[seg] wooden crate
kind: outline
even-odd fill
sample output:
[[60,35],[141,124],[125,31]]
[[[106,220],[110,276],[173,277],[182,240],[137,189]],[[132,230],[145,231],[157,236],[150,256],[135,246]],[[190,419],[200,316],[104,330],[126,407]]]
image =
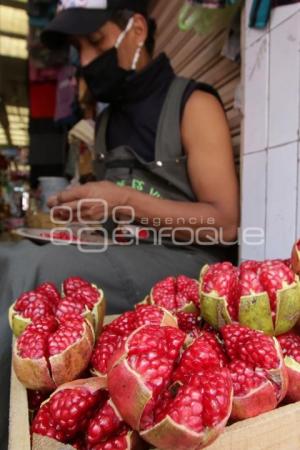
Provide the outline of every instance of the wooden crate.
[[[214,444],[209,447],[210,450],[300,450],[300,403],[286,406],[279,408],[273,412],[262,415],[256,418],[243,421],[228,427],[224,433]],[[20,384],[12,369],[11,388],[11,396],[9,438],[9,450],[30,450],[29,420],[28,415],[28,407],[26,389]],[[56,446],[56,450],[67,450],[73,448],[61,444]],[[48,450],[47,442],[41,450]],[[52,446],[50,450],[55,450]]]
[[[300,450],[300,402],[290,405],[281,407],[269,413],[264,414],[256,418],[243,421],[227,427],[225,431],[212,445],[207,448],[210,450]],[[30,440],[28,407],[27,394],[26,390],[18,380],[12,367],[11,376],[10,411],[9,440],[9,445],[8,450],[31,450]],[[45,443],[40,450],[70,450],[74,447],[57,443],[45,437]],[[111,322],[116,316],[106,317],[105,323]]]

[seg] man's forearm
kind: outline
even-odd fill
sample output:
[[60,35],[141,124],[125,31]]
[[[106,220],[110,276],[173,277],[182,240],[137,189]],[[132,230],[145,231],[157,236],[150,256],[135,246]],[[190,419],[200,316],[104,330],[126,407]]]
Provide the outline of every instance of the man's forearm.
[[156,198],[129,188],[127,189],[126,202],[126,206],[133,209],[135,221],[143,225],[158,228],[169,228],[173,230],[178,230],[177,237],[185,239],[190,237],[190,233],[184,230],[185,228],[190,230],[197,231],[198,236],[204,240],[216,237],[216,233],[220,234],[223,239],[227,241],[235,240],[237,229],[237,225],[234,220],[225,218],[225,215],[214,205],[206,203],[180,202]]

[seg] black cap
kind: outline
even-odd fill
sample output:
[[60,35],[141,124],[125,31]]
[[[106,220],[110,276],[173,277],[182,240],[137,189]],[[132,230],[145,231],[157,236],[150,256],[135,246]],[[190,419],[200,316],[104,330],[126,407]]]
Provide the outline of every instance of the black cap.
[[147,11],[148,0],[60,0],[58,7],[58,13],[41,34],[41,40],[44,45],[50,48],[57,48],[65,44],[68,35],[84,35],[92,33],[96,31],[110,19],[115,11],[120,10],[127,10],[145,15]]

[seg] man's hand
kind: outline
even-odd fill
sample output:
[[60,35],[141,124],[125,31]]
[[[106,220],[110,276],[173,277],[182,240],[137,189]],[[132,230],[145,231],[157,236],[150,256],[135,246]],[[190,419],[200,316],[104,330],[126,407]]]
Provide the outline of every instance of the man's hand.
[[[120,187],[109,181],[103,181],[101,182],[91,182],[84,185],[74,187],[64,191],[48,199],[48,205],[50,208],[59,206],[71,208],[73,215],[73,219],[77,220],[79,217],[84,220],[91,220],[95,221],[100,220],[107,214],[110,216],[113,209],[118,206],[126,206],[127,200],[127,188]],[[65,208],[60,210],[58,207],[56,215],[60,218],[66,218],[68,214]]]

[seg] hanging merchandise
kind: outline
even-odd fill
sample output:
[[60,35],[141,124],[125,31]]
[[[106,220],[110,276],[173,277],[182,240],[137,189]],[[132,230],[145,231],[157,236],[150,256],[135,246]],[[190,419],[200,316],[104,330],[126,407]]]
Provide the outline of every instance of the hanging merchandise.
[[232,20],[229,26],[225,43],[221,52],[221,56],[223,56],[228,59],[234,62],[239,62],[241,54],[241,9],[238,9],[233,16]]
[[228,26],[234,15],[240,6],[241,2],[240,0],[186,0],[186,1],[180,12],[178,24],[181,31],[189,31],[193,29],[196,32],[200,34],[208,34],[221,27],[224,28]]
[[75,120],[74,115],[74,106],[76,90],[76,80],[75,76],[76,72],[76,68],[70,66],[66,66],[61,68],[59,72],[58,79],[56,97],[56,105],[54,118],[56,122],[62,120],[66,123],[71,123]]
[[249,23],[249,27],[260,29],[264,29],[267,25],[270,19],[272,7],[273,8],[280,6],[288,5],[299,2],[299,0],[253,0],[253,1],[250,13]]
[[30,113],[31,117],[36,119],[43,118],[54,118],[56,98],[56,90],[57,84],[52,82],[46,83],[30,83],[29,89],[30,103]]
[[53,67],[40,68],[35,66],[34,62],[31,60],[29,60],[29,81],[32,82],[38,82],[57,81],[59,71],[57,68]]

